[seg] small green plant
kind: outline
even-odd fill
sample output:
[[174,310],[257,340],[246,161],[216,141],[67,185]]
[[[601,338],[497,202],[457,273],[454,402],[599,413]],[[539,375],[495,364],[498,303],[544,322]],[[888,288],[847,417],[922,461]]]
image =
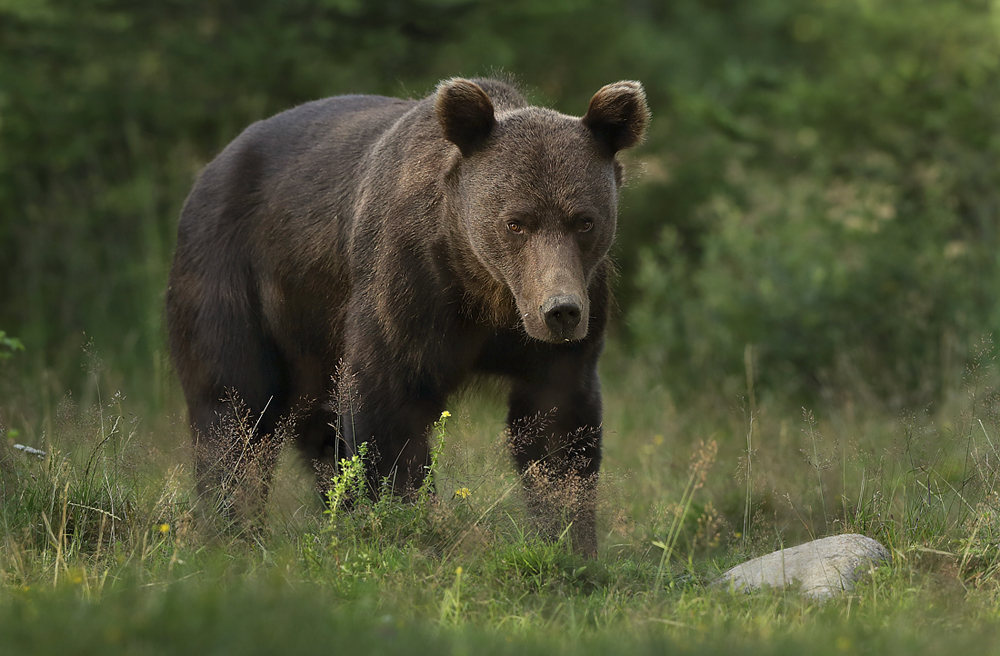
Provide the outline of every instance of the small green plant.
[[691,508],[695,494],[705,485],[709,471],[716,458],[718,447],[716,441],[712,440],[706,443],[702,440],[692,457],[689,467],[689,477],[680,501],[676,505],[673,510],[671,523],[664,540],[654,540],[651,544],[661,550],[660,558],[655,579],[655,589],[661,589],[665,575],[669,574],[669,564],[674,554],[676,545],[685,521]]
[[[393,494],[391,481],[384,479],[378,482],[378,494],[370,494],[368,471],[371,466],[369,444],[362,443],[355,454],[341,460],[326,495],[327,507],[325,511],[326,521],[319,536],[311,536],[306,541],[306,558],[315,564],[321,563],[326,556],[333,555],[340,564],[340,571],[347,573],[367,573],[373,554],[384,554],[388,550],[409,550],[435,544],[444,537],[437,535],[437,525],[441,520],[440,504],[435,492],[436,471],[446,439],[446,423],[450,413],[445,411],[432,428],[433,444],[424,480],[408,501]],[[454,496],[450,501],[457,505],[468,497]]]
[[449,625],[454,626],[459,624],[463,607],[461,599],[461,586],[462,582],[463,568],[460,566],[455,569],[455,578],[453,584],[445,591],[441,604],[441,608],[439,622],[443,625]]
[[817,480],[817,489],[820,495],[820,504],[823,522],[823,532],[828,532],[829,528],[826,495],[822,472],[832,466],[832,460],[826,452],[820,450],[819,443],[823,439],[818,429],[816,420],[812,411],[803,408],[803,418],[806,424],[805,431],[810,441],[810,452],[803,452],[806,462],[814,469]]
[[365,467],[368,450],[368,442],[360,444],[357,453],[350,458],[345,458],[341,460],[338,472],[333,476],[331,487],[327,493],[327,509],[323,512],[327,517],[327,524],[324,531],[331,536],[331,546],[336,547],[339,541],[338,528],[346,506],[352,503],[363,504],[366,491]]
[[451,413],[445,409],[432,427],[433,442],[430,452],[430,462],[426,469],[425,477],[418,491],[418,503],[426,504],[434,493],[436,475],[441,454],[445,445],[447,420],[451,417]]
[[744,549],[748,546],[752,525],[753,501],[753,480],[754,474],[753,470],[754,450],[753,436],[754,424],[754,415],[752,410],[746,413],[747,420],[746,431],[746,448],[740,464],[739,475],[744,477],[745,487],[741,536]]

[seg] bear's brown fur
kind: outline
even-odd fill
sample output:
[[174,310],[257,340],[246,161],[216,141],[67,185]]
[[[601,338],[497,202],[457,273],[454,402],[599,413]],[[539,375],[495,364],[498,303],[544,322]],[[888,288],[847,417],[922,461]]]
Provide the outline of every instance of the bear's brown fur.
[[[225,490],[247,463],[233,455],[233,432],[224,428],[242,410],[250,420],[244,439],[254,446],[274,435],[282,418],[293,417],[297,444],[307,459],[333,465],[368,441],[376,455],[368,473],[373,484],[387,476],[401,495],[420,485],[428,462],[427,428],[440,416],[449,395],[474,373],[497,374],[508,381],[512,454],[529,494],[529,504],[550,534],[562,530],[545,519],[568,509],[575,549],[590,554],[596,549],[593,499],[600,459],[602,412],[597,368],[609,308],[609,250],[615,234],[621,172],[615,154],[642,141],[649,116],[641,84],[625,81],[599,89],[582,119],[527,104],[516,88],[502,81],[450,79],[419,102],[372,96],[340,96],[308,103],[251,125],[203,170],[184,206],[166,300],[171,353],[187,399],[196,449],[196,473],[201,493]],[[354,402],[339,405],[330,401],[335,376],[350,381]],[[257,460],[261,502],[270,480],[273,457]],[[549,488],[569,490],[570,501],[556,499]]]

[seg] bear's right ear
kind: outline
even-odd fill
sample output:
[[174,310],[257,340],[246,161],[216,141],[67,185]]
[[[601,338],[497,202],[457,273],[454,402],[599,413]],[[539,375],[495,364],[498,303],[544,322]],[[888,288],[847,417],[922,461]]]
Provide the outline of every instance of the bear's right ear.
[[587,113],[582,119],[583,124],[613,153],[639,144],[644,138],[650,115],[643,86],[638,82],[632,81],[622,81],[602,87],[592,98]]
[[495,125],[495,116],[493,104],[483,89],[472,81],[459,78],[443,81],[438,87],[435,107],[438,120],[445,137],[459,148],[463,156],[468,156],[475,152],[490,135]]

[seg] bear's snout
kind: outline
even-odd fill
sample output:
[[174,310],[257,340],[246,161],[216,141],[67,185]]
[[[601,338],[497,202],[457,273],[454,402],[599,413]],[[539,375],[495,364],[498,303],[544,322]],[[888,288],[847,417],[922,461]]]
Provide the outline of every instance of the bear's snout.
[[575,331],[581,320],[583,303],[578,296],[570,294],[564,294],[549,297],[540,308],[547,327],[557,339],[568,340],[573,338]]

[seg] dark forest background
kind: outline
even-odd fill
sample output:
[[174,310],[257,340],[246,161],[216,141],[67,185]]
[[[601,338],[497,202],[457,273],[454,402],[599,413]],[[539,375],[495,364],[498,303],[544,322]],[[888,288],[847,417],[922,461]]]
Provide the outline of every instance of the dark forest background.
[[15,379],[48,399],[80,387],[101,360],[105,378],[160,407],[177,393],[164,350],[162,301],[179,209],[197,172],[248,124],[301,102],[342,92],[421,97],[442,78],[504,72],[516,75],[533,101],[579,116],[598,87],[621,78],[644,83],[654,117],[648,143],[628,156],[630,187],[623,196],[616,260],[620,270],[613,352],[646,365],[651,376],[681,397],[699,389],[746,390],[805,398],[860,396],[891,406],[931,402],[958,385],[973,354],[992,352],[988,340],[1000,323],[1000,3],[990,0],[546,0],[141,0],[6,0],[0,3],[0,326],[1,394]]

